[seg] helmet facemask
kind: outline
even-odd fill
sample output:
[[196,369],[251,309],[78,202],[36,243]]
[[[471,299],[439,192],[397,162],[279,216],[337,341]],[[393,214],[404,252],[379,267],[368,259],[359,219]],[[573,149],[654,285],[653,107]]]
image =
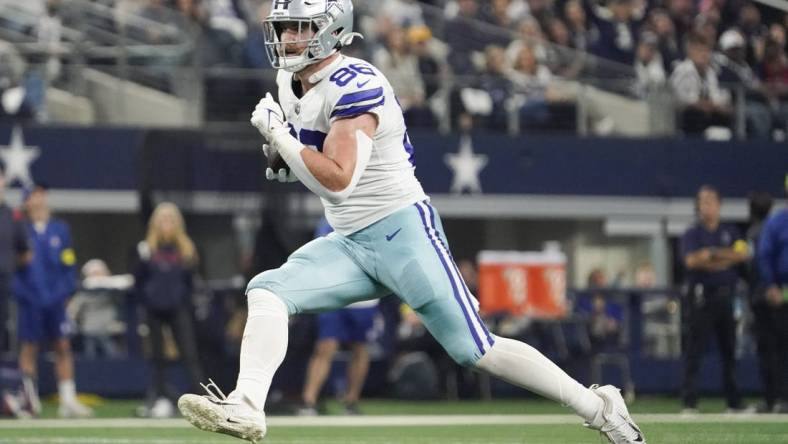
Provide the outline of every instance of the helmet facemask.
[[[319,15],[310,18],[270,17],[263,22],[266,52],[273,68],[296,72],[333,54],[336,49],[336,39],[322,37],[329,31],[331,20],[327,15]],[[308,38],[282,42],[282,35],[287,30],[291,30],[297,36],[312,35]],[[305,47],[300,53],[288,53],[287,49],[294,47]],[[326,44],[333,41],[334,45],[330,46]]]

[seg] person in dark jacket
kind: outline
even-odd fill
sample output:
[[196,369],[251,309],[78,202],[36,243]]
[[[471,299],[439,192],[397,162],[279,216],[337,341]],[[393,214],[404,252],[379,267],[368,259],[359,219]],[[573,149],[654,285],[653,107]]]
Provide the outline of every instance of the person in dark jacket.
[[175,339],[181,359],[185,362],[193,386],[198,387],[203,374],[198,358],[192,315],[191,301],[193,272],[198,260],[194,244],[186,232],[184,221],[180,210],[173,203],[165,202],[157,206],[150,217],[146,239],[137,246],[139,260],[135,274],[135,288],[137,296],[145,309],[152,352],[153,376],[151,397],[152,405],[140,412],[145,416],[161,418],[172,416],[174,412],[173,395],[166,387],[166,367],[164,327],[169,326]]
[[721,223],[720,218],[721,200],[719,192],[713,186],[705,185],[698,190],[696,201],[698,221],[686,231],[681,241],[681,254],[686,271],[687,290],[683,308],[685,339],[684,345],[685,365],[682,399],[685,414],[697,412],[698,394],[697,375],[707,342],[711,336],[716,336],[722,361],[723,382],[729,411],[733,413],[742,410],[742,403],[735,377],[735,345],[734,292],[738,277],[736,267],[747,259],[748,246],[734,226]]
[[32,415],[40,414],[40,405],[35,387],[39,346],[42,342],[52,343],[55,354],[55,369],[60,399],[58,414],[62,417],[84,417],[93,414],[90,409],[78,401],[75,389],[73,356],[71,350],[69,335],[71,329],[65,313],[66,302],[76,291],[75,253],[72,247],[70,229],[66,222],[52,217],[45,187],[39,185],[23,190],[23,200],[26,213],[25,230],[32,246],[33,256],[30,263],[16,271],[13,283],[13,292],[18,302],[18,333],[20,344],[19,366],[22,373]]
[[4,169],[0,166],[0,353],[10,349],[7,326],[8,316],[8,304],[11,298],[11,282],[13,274],[17,267],[26,265],[33,259],[24,225],[21,219],[21,213],[17,213],[9,207],[5,201],[5,195],[6,185]]

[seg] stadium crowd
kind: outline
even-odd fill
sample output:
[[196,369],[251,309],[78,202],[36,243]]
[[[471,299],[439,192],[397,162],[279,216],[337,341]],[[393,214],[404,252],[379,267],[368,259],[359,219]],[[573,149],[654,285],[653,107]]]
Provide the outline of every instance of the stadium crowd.
[[[363,40],[350,51],[375,63],[387,76],[396,90],[410,126],[429,126],[444,118],[454,127],[477,126],[501,130],[515,127],[573,130],[579,81],[635,99],[645,99],[663,87],[673,91],[677,100],[678,127],[686,133],[700,133],[710,126],[732,127],[738,101],[744,108],[748,136],[764,138],[784,137],[788,115],[788,62],[786,36],[788,13],[747,0],[430,0],[359,1],[356,8]],[[0,27],[32,36],[46,48],[30,62],[47,64],[45,76],[58,77],[63,56],[57,44],[76,38],[65,29],[93,29],[80,34],[94,45],[123,43],[106,35],[122,34],[127,43],[174,48],[193,37],[195,50],[133,53],[127,62],[146,67],[131,74],[140,81],[172,92],[178,82],[165,79],[174,67],[191,65],[194,56],[204,68],[268,68],[260,25],[271,3],[263,0],[128,0],[80,1],[41,0],[25,2],[0,1]],[[207,78],[206,93],[210,97],[239,97],[236,103],[222,103],[214,117],[228,120],[248,112],[243,96],[271,89],[271,82]],[[1,114],[34,114],[42,94],[19,77],[18,63],[3,65],[0,87],[4,92],[26,83],[31,97],[27,100],[5,100]],[[22,8],[40,18],[24,27],[2,15],[11,8]],[[84,14],[85,4],[104,6],[103,15]],[[11,45],[0,46],[0,57],[19,58]],[[88,56],[89,63],[109,63],[104,54]],[[598,119],[600,133],[605,133],[605,119]],[[218,107],[220,100],[205,101]]]

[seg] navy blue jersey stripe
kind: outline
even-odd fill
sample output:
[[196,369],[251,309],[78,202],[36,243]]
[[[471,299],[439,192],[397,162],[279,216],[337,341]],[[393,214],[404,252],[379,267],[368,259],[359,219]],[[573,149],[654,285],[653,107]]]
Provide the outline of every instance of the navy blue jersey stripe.
[[317,147],[318,151],[322,152],[323,148],[324,142],[328,134],[316,130],[302,129],[299,132],[299,141],[307,145],[313,146]]
[[378,88],[367,90],[350,93],[343,95],[336,104],[336,106],[343,106],[376,99],[383,95],[383,87],[378,87]]
[[369,105],[357,106],[353,106],[348,108],[340,109],[335,109],[332,113],[330,117],[349,117],[365,113],[376,107],[383,105],[385,101],[385,97],[381,97],[379,101]]

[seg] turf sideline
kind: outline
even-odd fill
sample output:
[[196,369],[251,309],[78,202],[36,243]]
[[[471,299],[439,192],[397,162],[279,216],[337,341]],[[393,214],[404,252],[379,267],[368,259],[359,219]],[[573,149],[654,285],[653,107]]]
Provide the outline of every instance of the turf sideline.
[[[343,416],[297,417],[274,416],[267,419],[268,427],[328,427],[421,426],[486,425],[529,425],[578,424],[582,421],[575,415],[395,415],[383,415],[379,416]],[[182,419],[165,419],[159,420],[128,418],[117,418],[113,419],[46,419],[24,420],[3,420],[0,424],[1,429],[15,429],[90,428],[188,428],[192,426]],[[762,423],[788,423],[788,414],[700,414],[692,415],[670,414],[638,414],[634,416],[639,423]]]

